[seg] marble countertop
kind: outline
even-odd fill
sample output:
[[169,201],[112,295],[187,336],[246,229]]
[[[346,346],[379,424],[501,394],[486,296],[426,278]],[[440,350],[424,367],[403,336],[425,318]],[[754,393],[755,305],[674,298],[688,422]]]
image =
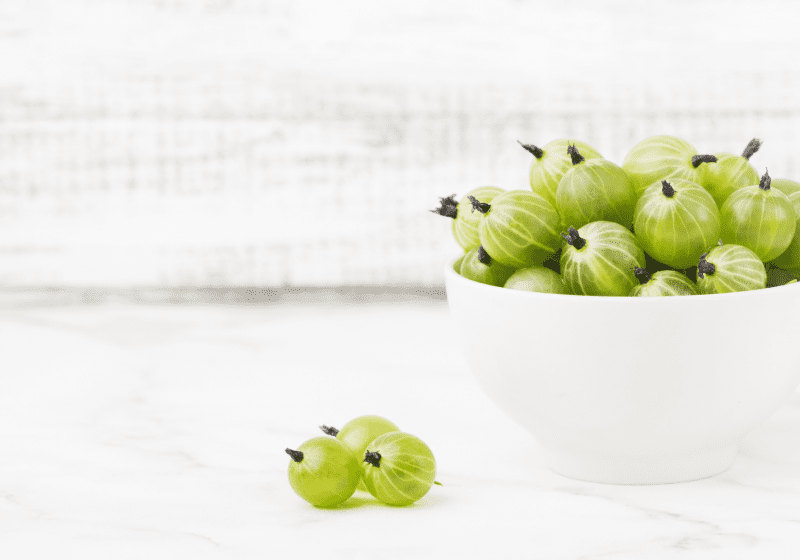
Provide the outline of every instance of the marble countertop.
[[[485,397],[469,372],[445,303],[378,302],[352,305],[271,304],[262,306],[106,304],[5,309],[0,312],[0,339],[5,366],[0,377],[0,553],[7,559],[71,558],[91,559],[334,558],[402,558],[673,559],[795,559],[800,557],[800,394],[748,436],[733,468],[707,480],[660,486],[617,486],[583,482],[556,475],[544,465],[538,444]],[[319,424],[338,426],[361,414],[381,414],[426,441],[437,457],[439,486],[410,508],[385,507],[361,491],[336,510],[315,509],[297,497],[288,485],[286,449],[320,434]]]

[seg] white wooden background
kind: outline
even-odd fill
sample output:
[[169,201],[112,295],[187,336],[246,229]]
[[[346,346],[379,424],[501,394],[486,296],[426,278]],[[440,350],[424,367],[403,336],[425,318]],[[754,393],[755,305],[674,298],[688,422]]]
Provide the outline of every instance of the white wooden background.
[[441,196],[487,184],[525,189],[529,156],[515,140],[541,144],[564,135],[583,138],[619,164],[631,145],[652,134],[680,134],[704,152],[740,151],[753,136],[765,141],[752,163],[775,177],[800,178],[800,9],[791,1],[624,2],[610,1],[535,2],[520,0],[372,1],[0,0],[0,287],[83,286],[233,286],[440,285],[442,264],[459,250],[450,237],[448,220],[427,212]]

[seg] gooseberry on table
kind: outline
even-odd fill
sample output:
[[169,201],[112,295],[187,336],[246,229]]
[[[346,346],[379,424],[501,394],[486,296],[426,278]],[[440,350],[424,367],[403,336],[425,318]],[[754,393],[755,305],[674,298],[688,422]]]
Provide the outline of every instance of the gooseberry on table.
[[492,258],[486,251],[482,245],[464,255],[459,272],[462,277],[478,282],[489,285],[501,287],[503,286],[516,269],[499,262]]
[[641,284],[634,286],[629,295],[632,297],[677,296],[698,295],[699,291],[695,283],[690,280],[686,275],[674,270],[664,270],[656,272],[651,275],[646,269],[638,267],[634,269],[634,274]]
[[473,211],[469,196],[477,197],[486,202],[490,202],[498,195],[505,191],[497,187],[487,186],[474,189],[468,193],[460,202],[456,200],[456,194],[441,198],[439,207],[430,211],[452,219],[452,232],[456,241],[466,252],[480,245],[478,234],[478,226],[481,216]]
[[434,483],[436,472],[436,461],[430,448],[419,438],[409,433],[395,431],[380,436],[369,444],[361,464],[363,479],[368,491],[377,499],[389,505],[400,506],[408,505],[422,498],[430,489]]
[[513,273],[505,283],[504,287],[510,289],[543,293],[564,294],[570,294],[569,290],[565,284],[561,275],[549,268],[535,265],[534,266],[517,270]]
[[647,188],[637,202],[634,213],[634,229],[636,238],[644,251],[658,261],[676,269],[685,269],[696,264],[700,256],[720,239],[720,213],[712,196],[700,185],[684,179],[673,178],[657,182]]
[[536,264],[541,264],[560,247],[561,241],[559,235],[560,217],[556,209],[544,198],[530,191],[510,190],[499,195],[489,204],[473,196],[469,197],[476,213],[480,213],[479,234],[480,244],[493,259],[509,267],[522,268]]
[[533,155],[534,159],[531,163],[529,173],[529,180],[532,192],[536,193],[544,198],[555,208],[557,204],[556,199],[557,188],[563,176],[572,166],[572,159],[568,151],[569,145],[578,148],[585,159],[603,158],[596,150],[584,142],[572,139],[561,139],[550,142],[541,148],[531,144],[524,144],[518,141],[521,146]]
[[730,195],[720,210],[722,243],[742,245],[752,250],[764,262],[770,261],[780,256],[790,245],[797,226],[797,216],[792,204],[784,193],[771,187],[771,180],[767,171],[758,184],[740,188]]
[[634,210],[636,202],[633,185],[623,169],[610,161],[600,158],[587,160],[573,144],[568,149],[571,158],[572,166],[564,174],[558,186],[556,194],[556,207],[561,217],[562,225],[579,228],[590,222],[604,220],[618,223],[628,228],[632,227]]
[[698,264],[697,279],[698,290],[702,294],[710,294],[746,291],[766,288],[767,278],[766,268],[756,253],[746,247],[735,244],[726,244],[716,246],[701,256]]
[[638,282],[633,273],[636,267],[645,268],[645,255],[631,231],[616,222],[596,221],[585,225],[577,230],[571,226],[567,234],[562,234],[566,242],[561,257],[561,274],[565,284],[573,294],[580,295],[611,296],[628,296],[632,289]]
[[745,148],[740,156],[728,153],[720,153],[714,154],[718,161],[709,163],[705,166],[705,172],[702,185],[713,197],[717,205],[721,207],[729,196],[739,188],[759,183],[759,177],[757,171],[749,162],[750,157],[758,151],[761,145],[761,141],[757,139],[752,139]]
[[318,507],[332,507],[345,501],[353,495],[361,478],[362,470],[358,460],[342,442],[333,438],[321,436],[309,439],[295,450],[287,448],[286,452],[291,458],[288,469],[289,482],[296,494],[311,504]]

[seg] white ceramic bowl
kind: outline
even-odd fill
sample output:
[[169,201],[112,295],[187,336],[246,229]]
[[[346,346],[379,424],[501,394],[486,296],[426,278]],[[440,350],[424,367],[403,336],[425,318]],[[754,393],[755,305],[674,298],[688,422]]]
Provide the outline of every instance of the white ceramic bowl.
[[662,297],[627,297],[570,296],[519,291],[485,285],[460,277],[449,265],[444,269],[448,303],[469,363],[482,388],[502,410],[531,433],[541,445],[551,469],[568,477],[597,482],[627,484],[654,484],[695,480],[723,472],[734,462],[739,443],[747,432],[782,406],[800,383],[800,283],[753,291],[710,295]]

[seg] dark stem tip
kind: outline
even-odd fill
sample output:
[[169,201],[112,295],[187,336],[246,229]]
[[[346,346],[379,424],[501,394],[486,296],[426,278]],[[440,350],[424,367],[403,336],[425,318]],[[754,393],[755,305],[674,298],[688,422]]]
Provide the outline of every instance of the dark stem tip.
[[470,195],[466,198],[468,198],[472,205],[472,213],[476,210],[484,214],[488,212],[491,207],[491,205],[487,203],[479,202],[475,197]]
[[483,247],[482,245],[478,247],[477,255],[479,262],[487,266],[491,265],[492,260],[490,256]]
[[380,467],[381,456],[379,452],[374,452],[366,451],[364,458],[364,462],[368,463],[375,467]]
[[651,276],[649,272],[645,269],[640,267],[634,267],[634,274],[641,284],[646,284],[650,280]]
[[584,161],[585,161],[585,157],[580,154],[575,145],[569,145],[567,149],[567,154],[571,156],[572,165],[576,165]]
[[763,176],[762,176],[759,184],[759,188],[766,191],[770,189],[771,183],[771,178],[768,173],[768,168]]
[[445,197],[440,197],[440,206],[437,208],[430,211],[439,215],[455,219],[457,216],[457,205],[458,203],[455,198],[455,194]]
[[572,245],[575,249],[579,249],[583,248],[586,242],[585,239],[581,238],[578,232],[574,227],[570,226],[567,234],[561,233],[562,237],[566,240],[568,244]]
[[762,143],[759,139],[753,138],[748,144],[742,153],[742,157],[749,160],[751,156],[757,152],[761,148]]
[[330,427],[325,425],[321,425],[320,428],[325,434],[331,436],[336,437],[340,430],[334,427]]
[[668,181],[664,180],[662,182],[662,192],[665,196],[670,198],[674,196],[675,192],[676,192],[672,186]]
[[705,253],[700,257],[698,265],[697,274],[700,278],[704,278],[705,274],[714,274],[716,269],[714,264],[711,263],[706,260],[707,253]]
[[286,448],[285,452],[291,457],[291,459],[298,463],[302,461],[304,456],[303,452]]
[[712,163],[718,161],[716,156],[708,154],[703,155],[695,155],[691,157],[691,162],[694,168],[698,168],[700,164],[705,163]]
[[540,159],[543,157],[544,153],[542,149],[534,145],[530,144],[525,144],[517,140],[517,141],[523,148],[529,152],[538,159]]

